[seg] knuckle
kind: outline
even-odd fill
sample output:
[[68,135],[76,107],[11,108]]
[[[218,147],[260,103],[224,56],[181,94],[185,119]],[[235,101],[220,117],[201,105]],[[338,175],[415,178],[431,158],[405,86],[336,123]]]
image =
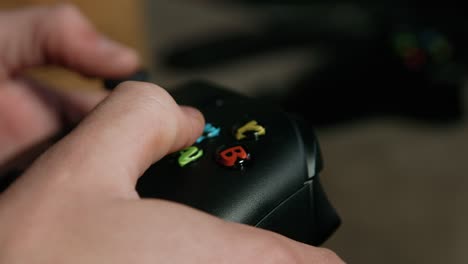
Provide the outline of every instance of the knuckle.
[[116,95],[126,97],[138,104],[142,103],[145,104],[155,104],[159,105],[164,108],[169,108],[171,109],[177,105],[171,95],[164,89],[154,84],[145,82],[129,81],[125,81],[117,86],[115,90]]
[[269,263],[274,264],[282,264],[286,263],[291,264],[300,264],[300,260],[298,255],[291,250],[286,248],[282,248],[278,250],[277,250],[272,259],[271,258]]
[[74,5],[70,3],[61,3],[54,6],[49,9],[49,14],[46,15],[50,21],[54,21],[54,23],[58,23],[56,25],[64,26],[65,25],[70,22],[72,18],[79,16],[81,16],[81,14],[78,8]]
[[263,245],[262,252],[264,252],[262,261],[259,263],[272,264],[282,264],[286,263],[291,264],[300,264],[300,256],[294,250],[281,240],[274,237],[270,237],[265,241],[263,241]]
[[275,264],[282,264],[286,263],[291,264],[300,264],[310,261],[315,263],[330,264],[344,264],[345,262],[334,252],[328,248],[316,247],[298,247],[292,244],[287,240],[283,239],[281,236],[273,235],[264,237],[260,240],[256,242],[259,244],[249,245],[257,251],[262,253],[257,255],[260,259],[256,259],[256,263]]
[[87,20],[82,14],[78,7],[71,3],[60,3],[48,8],[39,18],[36,28],[38,35],[42,36],[42,40],[46,42],[45,44],[51,51],[65,47],[71,48],[76,43],[70,42],[74,34],[79,34],[85,37],[89,40],[97,39],[97,34]]
[[340,263],[344,263],[338,256],[336,253],[331,250],[327,248],[319,248],[316,250],[319,250],[320,259],[321,259],[323,263],[333,263],[337,264]]
[[131,81],[127,81],[118,85],[111,96],[120,106],[121,111],[134,115],[138,115],[145,124],[143,125],[149,129],[154,129],[165,133],[160,133],[160,137],[169,142],[173,142],[173,137],[177,137],[177,130],[179,127],[179,119],[180,109],[170,94],[164,89],[156,85],[151,83]]
[[81,14],[79,10],[74,4],[70,3],[60,3],[50,8],[48,16],[49,16],[57,21],[62,22],[67,21],[72,17],[81,16]]

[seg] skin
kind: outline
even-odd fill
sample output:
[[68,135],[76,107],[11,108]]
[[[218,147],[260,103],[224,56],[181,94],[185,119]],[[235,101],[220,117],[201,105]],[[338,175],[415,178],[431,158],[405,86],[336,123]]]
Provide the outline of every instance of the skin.
[[134,189],[137,179],[150,165],[169,153],[191,145],[202,132],[205,120],[197,109],[178,105],[165,90],[153,84],[137,82],[125,82],[110,94],[98,92],[92,94],[60,92],[27,80],[20,74],[27,68],[48,64],[60,65],[88,76],[109,77],[125,76],[138,68],[138,57],[133,51],[102,37],[74,6],[60,5],[0,12],[0,147],[0,162],[4,163],[40,142],[50,138],[66,125],[78,125],[69,134],[43,151],[21,177],[0,196],[0,263],[100,263],[152,263],[282,263],[344,263],[337,255],[328,249],[308,246],[271,232],[239,224],[227,222],[183,205],[156,199],[141,199]]

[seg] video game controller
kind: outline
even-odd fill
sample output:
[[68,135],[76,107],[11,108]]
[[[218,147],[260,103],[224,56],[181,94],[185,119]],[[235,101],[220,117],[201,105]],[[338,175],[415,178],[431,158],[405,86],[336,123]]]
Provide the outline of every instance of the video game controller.
[[[179,104],[194,106],[203,112],[206,122],[204,133],[191,146],[166,156],[151,166],[137,181],[136,190],[142,198],[157,198],[178,202],[203,211],[228,221],[241,223],[272,231],[301,242],[316,246],[325,242],[341,224],[341,220],[322,188],[319,175],[323,165],[318,142],[313,130],[300,118],[285,112],[266,101],[246,96],[208,82],[194,81],[172,89],[170,93]],[[13,171],[9,176],[0,181],[0,192],[6,189],[10,183],[20,175],[22,171]],[[109,80],[104,83],[110,91],[123,80]],[[142,78],[142,72],[131,80]]]
[[322,162],[319,146],[313,131],[297,117],[292,116],[271,105],[267,102],[248,97],[210,83],[197,81],[186,84],[172,90],[171,94],[179,104],[194,106],[202,111],[207,122],[202,136],[191,146],[175,153],[168,155],[150,167],[138,181],[136,188],[141,197],[166,199],[190,206],[226,220],[246,224],[276,232],[297,241],[313,245],[319,245],[326,241],[341,223],[340,218],[329,202],[320,183],[319,174],[322,168]]

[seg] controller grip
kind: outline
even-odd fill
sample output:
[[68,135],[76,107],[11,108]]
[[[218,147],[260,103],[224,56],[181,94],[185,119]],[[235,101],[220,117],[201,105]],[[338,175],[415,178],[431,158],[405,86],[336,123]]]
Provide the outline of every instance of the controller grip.
[[315,179],[308,182],[299,190],[283,202],[255,226],[272,231],[286,236],[298,241],[315,246],[319,246],[325,242],[335,231],[341,224],[341,219],[328,199],[326,194],[323,189],[318,175],[313,178]]

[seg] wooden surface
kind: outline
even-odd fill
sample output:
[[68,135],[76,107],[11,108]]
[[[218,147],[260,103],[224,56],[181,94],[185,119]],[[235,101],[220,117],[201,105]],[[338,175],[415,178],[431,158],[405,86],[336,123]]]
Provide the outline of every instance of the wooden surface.
[[[107,1],[85,0],[72,0],[68,2],[76,5],[82,12],[96,27],[101,32],[109,37],[135,49],[139,52],[144,64],[147,64],[144,58],[148,58],[148,52],[144,19],[143,15],[143,0],[119,0]],[[60,88],[85,89],[91,89],[102,86],[101,81],[93,79],[85,78],[75,73],[62,68],[52,67],[42,67],[31,71],[31,75],[50,83],[55,86]],[[64,1],[48,0],[2,0],[0,3],[0,9],[18,8],[22,8],[35,5],[50,5]]]

